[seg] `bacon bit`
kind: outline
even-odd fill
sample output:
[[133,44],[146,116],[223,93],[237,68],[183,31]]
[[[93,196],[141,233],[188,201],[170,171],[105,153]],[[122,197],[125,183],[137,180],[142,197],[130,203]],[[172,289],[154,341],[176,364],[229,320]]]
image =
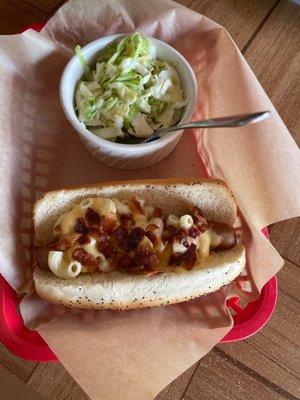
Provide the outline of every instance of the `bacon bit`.
[[204,224],[202,225],[199,224],[197,227],[199,229],[200,233],[202,233],[206,231],[209,227],[209,224],[205,225]]
[[118,246],[123,250],[128,252],[131,250],[130,241],[130,236],[126,228],[121,226],[119,226],[114,232],[114,236],[116,239]]
[[146,229],[147,232],[153,232],[159,228],[156,224],[151,224],[147,226]]
[[185,253],[177,255],[173,254],[170,258],[169,261],[169,265],[180,266],[182,263],[187,270],[191,270],[194,266],[197,260],[197,248],[195,244],[192,244]]
[[88,207],[85,215],[85,219],[89,227],[90,226],[98,226],[100,222],[100,217],[98,213],[92,209],[93,208]]
[[54,230],[58,232],[61,231],[62,228],[60,224],[57,224],[59,225],[55,226]]
[[134,222],[132,214],[121,214],[120,217],[120,221],[121,225],[127,228],[129,228]]
[[114,232],[118,225],[117,217],[116,214],[112,213],[111,213],[101,217],[101,218],[99,227],[103,232],[111,234]]
[[73,259],[76,261],[80,262],[83,266],[87,267],[88,271],[88,272],[92,272],[96,270],[97,270],[98,264],[98,262],[96,258],[87,252],[82,248],[75,248],[72,254]]
[[133,228],[130,234],[130,244],[132,249],[135,249],[138,245],[138,244],[142,239],[144,235],[145,237],[145,231],[140,227],[136,227],[134,228]]
[[135,253],[135,259],[136,265],[145,267],[151,269],[157,265],[158,263],[159,265],[159,260],[155,253],[153,248],[153,244],[151,242],[148,237],[144,236],[142,240],[139,243]]
[[89,235],[87,234],[83,234],[79,237],[78,242],[78,244],[82,245],[89,244],[91,241],[91,239]]
[[35,261],[39,268],[46,270],[50,269],[49,268],[48,261],[48,257],[49,251],[52,251],[57,250],[57,242],[52,242],[48,244],[47,244],[44,246],[38,248],[35,253]]
[[111,242],[110,243],[110,239],[109,235],[103,234],[98,239],[97,246],[99,250],[106,258],[109,257],[113,256],[115,254],[115,250]]
[[70,232],[60,237],[60,238],[58,242],[58,249],[64,251],[68,248],[72,247],[75,242],[80,238],[81,234],[79,233]]
[[83,218],[78,218],[74,227],[73,230],[78,233],[87,233],[87,227],[85,222]]
[[207,220],[204,216],[199,208],[194,208],[194,213],[193,211],[194,219],[193,217],[195,224],[196,222],[197,226],[207,226],[208,224]]
[[163,214],[161,208],[157,207],[155,207],[153,213],[153,217],[162,217]]
[[151,241],[153,245],[158,245],[160,242],[160,238],[152,232],[147,230],[146,235],[150,241]]
[[116,255],[112,261],[112,265],[116,268],[128,271],[129,270],[135,265],[134,259],[127,253],[125,253],[121,252]]
[[174,234],[177,230],[177,228],[175,226],[171,225],[169,225],[165,224],[164,227],[165,231],[167,231],[170,235]]
[[175,232],[169,235],[168,240],[171,243],[175,242],[173,241],[179,242],[181,243],[184,239],[188,237],[188,232],[186,230],[182,229],[177,229],[179,230],[175,230]]
[[199,230],[196,226],[191,226],[193,227],[189,228],[188,233],[189,236],[193,238],[195,238],[199,236],[200,235],[200,231]]
[[88,229],[87,227],[87,232],[89,235],[97,240],[97,237],[98,239],[100,234],[101,236],[101,233],[99,229],[95,227],[89,227]]
[[130,200],[129,206],[132,213],[135,214],[139,214],[144,215],[145,213],[139,202],[136,197],[133,196]]

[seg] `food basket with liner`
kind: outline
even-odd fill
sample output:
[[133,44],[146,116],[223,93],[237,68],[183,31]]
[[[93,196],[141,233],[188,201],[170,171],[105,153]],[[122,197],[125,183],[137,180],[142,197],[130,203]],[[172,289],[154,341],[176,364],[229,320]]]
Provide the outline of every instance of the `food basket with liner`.
[[[50,349],[47,344],[42,338],[37,331],[31,331],[26,328],[20,315],[18,307],[22,297],[17,294],[9,285],[1,275],[0,278],[0,341],[14,354],[28,360],[40,362],[58,361],[55,355]],[[255,301],[244,305],[242,299],[238,297],[230,298],[226,303],[233,316],[234,324],[231,330],[220,342],[225,343],[237,341],[245,339],[251,336],[260,330],[267,322],[271,316],[275,307],[277,298],[277,280],[274,276],[262,289],[260,297]],[[37,31],[41,30],[44,24],[42,23],[36,23],[22,29],[19,33],[31,28]],[[237,283],[241,285],[241,290],[243,281],[247,279],[245,276],[241,276],[237,279]],[[263,232],[268,238],[268,231],[266,227]]]

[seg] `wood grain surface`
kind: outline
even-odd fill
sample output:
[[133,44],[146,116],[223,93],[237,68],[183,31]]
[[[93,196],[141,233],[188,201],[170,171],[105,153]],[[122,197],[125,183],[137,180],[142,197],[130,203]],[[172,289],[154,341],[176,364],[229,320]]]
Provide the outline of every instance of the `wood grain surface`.
[[[300,386],[299,372],[300,368],[300,337],[299,333],[300,319],[299,293],[300,243],[300,218],[277,223],[270,227],[271,241],[285,260],[285,265],[278,275],[279,285],[279,297],[277,307],[267,326],[252,338],[233,344],[219,345],[197,363],[179,377],[157,396],[157,400],[261,400],[298,399]],[[232,36],[272,101],[296,141],[300,143],[299,114],[299,76],[300,54],[299,47],[300,7],[290,1],[266,0],[179,0],[178,2],[214,20],[224,26]],[[86,395],[61,364],[27,362],[11,354],[0,344],[0,400],[21,399],[88,400]],[[0,34],[13,34],[27,24],[47,20],[63,2],[59,0],[0,0]]]

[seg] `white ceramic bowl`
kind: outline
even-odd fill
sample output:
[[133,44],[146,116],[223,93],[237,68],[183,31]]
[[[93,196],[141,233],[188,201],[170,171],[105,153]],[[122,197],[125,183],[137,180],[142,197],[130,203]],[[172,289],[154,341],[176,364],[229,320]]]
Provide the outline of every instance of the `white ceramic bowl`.
[[[74,94],[78,81],[83,77],[83,71],[77,56],[73,56],[68,63],[63,72],[60,83],[60,100],[66,116],[73,126],[78,134],[80,139],[88,151],[100,161],[108,165],[121,169],[139,169],[148,167],[162,160],[169,155],[171,151],[175,148],[181,137],[182,131],[170,133],[162,138],[150,143],[142,144],[123,144],[111,142],[101,138],[90,132],[78,119],[74,109]],[[165,60],[172,63],[176,63],[176,68],[179,74],[185,97],[190,98],[187,104],[183,109],[181,123],[189,122],[195,109],[197,93],[197,83],[193,72],[190,66],[183,56],[173,48],[167,44],[155,38],[150,38],[156,48],[158,59]],[[107,36],[92,42],[82,48],[83,54],[89,65],[93,64],[98,53],[111,42],[125,35],[121,34],[115,34],[117,35]]]

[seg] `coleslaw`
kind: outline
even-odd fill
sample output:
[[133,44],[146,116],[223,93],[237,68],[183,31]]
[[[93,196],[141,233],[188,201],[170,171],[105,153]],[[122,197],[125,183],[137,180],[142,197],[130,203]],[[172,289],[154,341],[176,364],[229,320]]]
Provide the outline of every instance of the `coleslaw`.
[[150,135],[159,128],[172,126],[180,120],[182,109],[188,101],[184,97],[179,76],[175,66],[165,61],[157,59],[156,50],[151,40],[140,33],[136,32],[123,38],[118,42],[112,42],[99,54],[93,69],[88,65],[78,45],[75,50],[84,71],[84,77],[79,82],[75,94],[76,113],[79,119],[91,132],[100,137],[107,140],[125,143],[137,143]]

